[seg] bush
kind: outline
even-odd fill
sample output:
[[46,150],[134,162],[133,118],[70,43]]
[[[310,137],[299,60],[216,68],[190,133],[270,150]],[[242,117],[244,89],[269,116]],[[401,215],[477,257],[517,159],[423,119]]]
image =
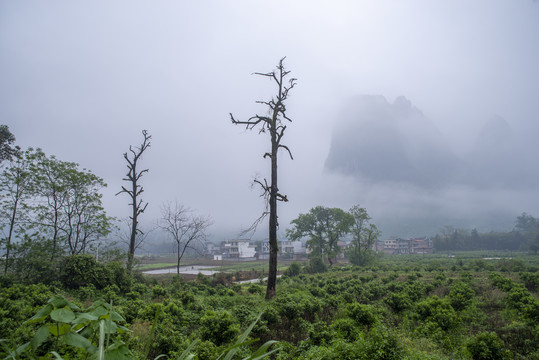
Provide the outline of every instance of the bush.
[[301,266],[299,263],[295,262],[293,262],[284,272],[283,274],[287,276],[292,277],[299,275],[301,271]]
[[239,332],[239,326],[235,322],[233,316],[227,311],[216,311],[208,310],[200,320],[201,330],[201,336],[203,340],[208,340],[219,346],[232,340]]
[[60,276],[60,280],[65,287],[71,289],[76,289],[90,285],[94,285],[96,288],[101,289],[109,283],[109,279],[105,279],[105,272],[103,266],[94,260],[96,259],[91,255],[81,254],[68,256],[63,259],[60,267],[61,271]]
[[502,360],[510,358],[510,352],[504,350],[504,342],[493,332],[482,332],[470,338],[465,344],[466,349],[470,354],[473,360]]
[[392,293],[386,297],[385,300],[386,304],[392,309],[396,312],[400,312],[409,308],[410,308],[412,304],[407,294],[402,293]]
[[327,271],[327,266],[323,261],[321,258],[315,257],[316,258],[311,258],[309,261],[308,272],[313,273],[323,273]]
[[348,304],[347,308],[347,312],[348,316],[352,319],[359,325],[364,325],[369,326],[375,323],[377,319],[375,313],[375,309],[372,305],[367,305],[356,303]]
[[455,310],[459,311],[464,309],[471,304],[472,300],[475,295],[474,290],[467,284],[461,281],[457,281],[452,284],[449,295],[449,300],[451,305]]

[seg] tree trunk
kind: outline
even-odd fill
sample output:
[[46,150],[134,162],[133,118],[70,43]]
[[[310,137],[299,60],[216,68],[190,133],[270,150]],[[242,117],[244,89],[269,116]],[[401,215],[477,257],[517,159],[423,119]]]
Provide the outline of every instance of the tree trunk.
[[181,258],[180,251],[181,250],[180,246],[180,242],[178,240],[177,242],[177,249],[178,253],[177,266],[177,274],[179,277],[180,273],[180,262]]
[[12,215],[10,220],[10,224],[9,233],[7,240],[6,247],[5,266],[4,273],[6,276],[8,269],[9,257],[10,253],[11,241],[14,228],[18,202],[19,200],[19,190],[17,185],[17,191],[16,198],[14,204]]
[[277,234],[277,195],[278,191],[277,180],[277,155],[278,149],[277,136],[275,131],[272,131],[272,145],[271,168],[271,183],[269,204],[270,208],[269,223],[269,245],[270,249],[269,260],[269,267],[266,299],[270,299],[274,297],[276,292],[277,262],[278,247]]

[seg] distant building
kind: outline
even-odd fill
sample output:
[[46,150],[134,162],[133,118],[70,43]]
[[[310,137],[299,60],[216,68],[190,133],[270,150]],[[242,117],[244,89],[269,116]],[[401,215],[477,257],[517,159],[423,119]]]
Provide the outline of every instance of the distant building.
[[416,238],[404,239],[400,238],[392,239],[380,240],[376,241],[372,249],[376,252],[383,252],[387,254],[429,254],[433,253],[433,244],[430,238],[426,237],[422,237],[420,238]]
[[223,260],[224,259],[253,260],[255,259],[256,253],[255,245],[251,245],[249,239],[237,239],[235,240],[223,241],[220,248]]
[[306,255],[306,250],[301,241],[279,241],[279,252],[280,256],[284,258],[295,259],[300,256]]
[[[299,257],[305,256],[306,252],[306,248],[301,241],[278,241],[278,247],[279,251],[278,254],[280,258],[287,259],[296,259]],[[258,250],[258,259],[264,260],[269,259],[269,242],[264,240],[261,244]]]

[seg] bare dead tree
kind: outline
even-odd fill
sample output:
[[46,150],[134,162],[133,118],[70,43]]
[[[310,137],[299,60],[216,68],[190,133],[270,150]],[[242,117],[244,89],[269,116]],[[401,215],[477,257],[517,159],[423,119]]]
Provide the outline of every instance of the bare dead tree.
[[[129,248],[131,241],[131,232],[132,222],[130,217],[120,219],[120,226],[116,230],[116,237],[121,241],[118,241],[122,244],[122,248]],[[148,227],[141,227],[140,224],[137,226],[137,230],[135,242],[135,251],[140,250],[138,249],[144,250],[143,244],[145,243],[148,236],[152,234],[156,230],[156,226]]]
[[[245,125],[248,130],[258,128],[260,133],[269,133],[271,144],[271,151],[264,154],[263,158],[269,158],[271,162],[271,179],[269,185],[267,179],[256,179],[253,181],[262,188],[264,197],[266,202],[266,209],[262,215],[251,227],[253,229],[260,223],[265,216],[269,215],[269,243],[270,247],[269,268],[269,272],[266,295],[266,299],[274,298],[275,294],[277,271],[277,256],[278,252],[277,231],[278,226],[277,205],[278,201],[288,201],[287,196],[280,193],[278,187],[277,167],[278,163],[278,150],[283,149],[287,151],[291,159],[293,159],[292,154],[289,148],[281,143],[286,127],[283,121],[293,122],[286,114],[286,110],[285,101],[287,100],[289,92],[296,84],[296,78],[285,79],[291,71],[286,70],[283,63],[286,58],[282,58],[274,71],[267,73],[253,73],[268,78],[274,82],[277,87],[277,95],[269,101],[257,101],[257,103],[267,106],[268,110],[268,116],[255,115],[244,121],[236,120],[230,112],[230,117],[233,124],[238,125]],[[267,210],[269,206],[269,213]]]
[[161,210],[161,218],[157,226],[164,231],[176,242],[177,250],[177,274],[180,275],[180,262],[187,249],[195,249],[194,244],[206,241],[207,235],[206,231],[213,223],[212,218],[193,215],[192,210],[182,204],[175,202],[174,204],[168,203],[162,205]]
[[150,146],[151,135],[148,134],[147,130],[143,130],[142,133],[144,138],[142,144],[138,147],[133,148],[131,145],[129,148],[129,152],[124,153],[123,155],[127,163],[128,172],[123,180],[130,182],[130,187],[129,189],[123,186],[121,191],[116,194],[127,193],[130,197],[132,203],[128,204],[132,207],[132,214],[129,218],[131,221],[131,227],[128,254],[127,263],[127,268],[130,274],[133,266],[134,255],[137,245],[137,233],[143,233],[138,227],[138,216],[143,213],[149,203],[144,203],[140,196],[143,191],[143,187],[138,183],[143,174],[149,171],[148,169],[138,170],[137,168],[138,162],[145,150],[149,148]]

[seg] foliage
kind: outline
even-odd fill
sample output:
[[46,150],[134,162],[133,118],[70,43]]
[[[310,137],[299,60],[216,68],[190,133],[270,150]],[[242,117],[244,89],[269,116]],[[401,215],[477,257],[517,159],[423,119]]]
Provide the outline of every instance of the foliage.
[[349,233],[351,227],[354,222],[354,217],[350,214],[338,208],[329,208],[321,206],[313,207],[307,214],[301,214],[295,219],[291,221],[292,227],[287,230],[287,237],[293,240],[297,240],[306,237],[308,238],[306,245],[312,252],[308,255],[312,258],[327,259],[332,265],[336,256],[340,254],[340,248],[338,242],[342,239],[345,234]]
[[[52,326],[57,322],[49,317],[38,323],[24,322],[45,305],[53,293],[63,292],[71,304],[90,304],[103,297],[107,306],[112,298],[114,310],[126,320],[117,324],[129,328],[131,332],[111,334],[109,345],[121,340],[134,358],[154,358],[162,354],[174,359],[184,354],[184,358],[215,359],[238,344],[239,336],[255,322],[242,346],[237,347],[234,358],[252,358],[259,347],[251,339],[260,338],[262,343],[273,339],[280,341],[279,347],[268,348],[276,359],[415,359],[466,360],[496,351],[502,343],[502,356],[518,359],[537,359],[539,308],[536,289],[526,287],[533,279],[538,263],[537,257],[519,254],[517,260],[482,260],[485,264],[478,272],[472,269],[484,254],[457,254],[457,258],[433,255],[387,257],[375,267],[334,266],[324,273],[303,272],[280,280],[280,291],[274,299],[265,301],[259,284],[238,284],[214,281],[211,277],[200,276],[195,281],[186,281],[176,277],[159,280],[136,278],[126,292],[112,276],[114,265],[126,272],[121,265],[94,263],[93,258],[78,255],[58,264],[61,273],[63,264],[73,270],[73,287],[67,279],[47,285],[22,285],[16,278],[4,277],[0,291],[0,338],[4,339],[0,348],[0,359],[12,354],[22,344],[31,343],[35,333],[41,326]],[[35,351],[29,348],[22,355],[49,356],[53,350],[65,359],[89,353],[86,349],[69,345],[62,339],[50,335]],[[108,284],[96,282],[93,274],[102,272]],[[98,335],[94,332],[89,340],[94,347],[99,347]],[[70,310],[77,316],[90,310]],[[79,266],[88,273],[77,272]],[[485,336],[479,334],[490,332],[496,334]]]
[[293,277],[299,275],[301,271],[301,267],[300,263],[294,262],[283,272],[283,275],[290,276],[288,277]]
[[461,251],[484,250],[509,250],[513,251],[524,250],[528,250],[535,254],[539,253],[539,220],[526,213],[522,213],[516,220],[514,229],[507,232],[496,232],[480,233],[475,229],[469,230],[455,228],[451,226],[445,226],[438,234],[433,237],[434,248],[438,251]]
[[349,210],[349,213],[353,216],[354,220],[351,229],[352,240],[347,253],[350,262],[355,265],[366,265],[373,260],[373,254],[372,247],[380,235],[380,232],[374,224],[370,223],[371,218],[368,214],[365,208],[361,208],[358,204]]
[[6,160],[10,160],[13,156],[17,154],[18,148],[12,146],[16,139],[9,129],[8,125],[0,125],[0,163]]
[[200,322],[203,328],[201,334],[202,339],[211,341],[219,346],[230,341],[239,331],[239,326],[235,322],[233,317],[228,311],[217,311],[209,310],[201,317]]
[[129,330],[120,324],[124,321],[123,317],[112,308],[109,304],[99,301],[83,312],[80,307],[60,296],[55,296],[48,301],[46,306],[40,309],[27,323],[40,325],[35,332],[30,341],[18,347],[14,350],[9,350],[10,356],[17,358],[25,353],[41,356],[48,353],[58,356],[81,357],[94,354],[101,359],[103,355],[111,358],[124,359],[131,359],[131,354],[125,343],[117,338],[117,334],[124,333]]
[[504,349],[504,344],[494,332],[482,332],[468,339],[465,346],[471,355],[473,360],[499,360],[510,359],[510,353]]

